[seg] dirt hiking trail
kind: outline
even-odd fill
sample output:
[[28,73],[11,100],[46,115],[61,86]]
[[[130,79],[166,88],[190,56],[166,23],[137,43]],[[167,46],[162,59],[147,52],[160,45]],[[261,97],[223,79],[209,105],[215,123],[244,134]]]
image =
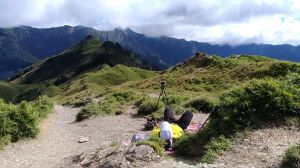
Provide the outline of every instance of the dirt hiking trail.
[[[137,111],[133,107],[129,107],[124,114],[116,116],[101,117],[97,117],[81,122],[74,122],[76,115],[80,109],[78,108],[71,108],[58,105],[55,105],[54,110],[40,125],[41,131],[37,138],[34,139],[22,140],[16,143],[12,143],[8,145],[2,150],[0,152],[0,168],[50,168],[59,167],[64,164],[66,158],[70,158],[72,156],[80,154],[85,151],[98,148],[102,145],[107,145],[113,143],[121,143],[131,138],[134,132],[141,130],[144,126],[142,125],[146,122],[146,118],[139,118],[130,116]],[[195,115],[195,120],[203,122],[207,115],[203,115]],[[78,143],[79,137],[88,137],[88,142],[82,143]]]
[[[40,125],[41,131],[36,139],[23,140],[16,143],[12,143],[6,146],[0,153],[0,168],[46,168],[69,167],[64,165],[69,162],[71,157],[81,154],[86,151],[91,151],[103,146],[106,146],[117,143],[121,143],[131,139],[133,133],[140,131],[144,126],[146,118],[131,117],[138,111],[133,106],[129,106],[122,115],[103,117],[97,117],[81,122],[74,122],[76,114],[79,112],[80,108],[73,108],[55,105],[54,110]],[[251,133],[245,138],[237,139],[231,149],[218,159],[216,163],[222,167],[279,167],[280,162],[283,154],[286,149],[300,140],[300,132],[299,128],[266,128],[268,129],[257,130]],[[157,164],[151,167],[199,167],[199,165],[191,165],[178,160],[168,158]],[[203,123],[208,115],[206,114],[194,114],[193,121]],[[78,143],[79,137],[88,137],[88,142],[82,143]]]
[[[130,137],[132,133],[142,128],[145,121],[143,118],[132,118],[124,115],[105,117],[99,117],[81,122],[74,122],[76,115],[80,109],[78,108],[71,108],[55,105],[53,113],[48,116],[41,124],[41,131],[38,137],[34,139],[23,140],[19,142],[10,144],[11,145],[6,146],[4,150],[0,151],[0,168],[12,168],[10,167],[18,168],[40,168],[55,167],[63,162],[63,159],[90,149],[98,148],[100,145],[110,143],[113,141],[120,141]],[[80,136],[89,138],[89,141],[85,143],[78,143]]]

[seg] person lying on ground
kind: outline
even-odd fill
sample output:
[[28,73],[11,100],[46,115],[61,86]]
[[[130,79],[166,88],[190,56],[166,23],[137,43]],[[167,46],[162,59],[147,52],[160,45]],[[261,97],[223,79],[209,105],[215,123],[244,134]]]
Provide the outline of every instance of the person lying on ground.
[[193,115],[190,111],[186,111],[178,120],[175,118],[174,113],[169,107],[167,107],[164,112],[164,120],[165,121],[161,122],[159,127],[156,127],[152,130],[150,135],[153,136],[158,136],[162,139],[167,142],[167,145],[164,147],[167,149],[171,148],[174,140],[175,141],[179,139],[183,134],[186,129],[190,123],[193,117]]

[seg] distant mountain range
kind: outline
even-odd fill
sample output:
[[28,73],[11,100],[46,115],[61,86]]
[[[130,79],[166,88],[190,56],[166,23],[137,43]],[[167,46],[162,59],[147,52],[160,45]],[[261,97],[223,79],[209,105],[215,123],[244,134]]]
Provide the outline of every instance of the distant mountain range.
[[145,59],[151,64],[155,65],[162,69],[172,66],[185,60],[195,54],[196,51],[201,51],[210,54],[215,54],[224,57],[234,54],[243,54],[262,55],[282,60],[286,60],[300,62],[300,46],[284,45],[251,44],[235,46],[223,45],[211,45],[211,44],[167,37],[149,37],[145,35],[137,33],[129,29],[122,30],[120,29],[116,29],[112,31],[100,31],[92,28],[80,26],[73,27],[69,26],[64,26],[60,27],[39,29],[26,26],[19,26],[21,27],[9,28],[0,28],[0,79],[4,79],[13,74],[17,71],[36,62],[37,61],[59,53],[77,43],[83,39],[88,35],[92,35],[104,41],[110,41],[117,42],[122,46],[140,55],[141,59]]

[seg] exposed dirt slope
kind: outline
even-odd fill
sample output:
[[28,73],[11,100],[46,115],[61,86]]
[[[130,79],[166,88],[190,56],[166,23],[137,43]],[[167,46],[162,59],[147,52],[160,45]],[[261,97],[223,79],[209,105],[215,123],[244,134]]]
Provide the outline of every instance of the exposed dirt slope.
[[228,151],[221,157],[218,159],[217,163],[223,163],[226,167],[235,168],[262,168],[279,167],[283,156],[288,147],[295,144],[300,142],[300,132],[299,128],[267,128],[265,129],[258,130],[249,133],[249,134],[246,138],[238,139],[235,142],[232,148]]

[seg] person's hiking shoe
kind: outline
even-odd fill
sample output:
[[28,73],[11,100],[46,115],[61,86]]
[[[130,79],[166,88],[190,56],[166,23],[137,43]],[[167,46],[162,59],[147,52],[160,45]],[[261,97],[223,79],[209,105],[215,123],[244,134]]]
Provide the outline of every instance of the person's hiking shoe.
[[153,130],[156,125],[157,125],[157,121],[153,119],[149,120],[151,119],[147,119],[147,122],[144,127],[145,130]]
[[172,144],[173,146],[172,141],[170,138],[169,140],[164,141],[166,142],[166,145],[164,146],[166,151],[168,151],[172,150]]

